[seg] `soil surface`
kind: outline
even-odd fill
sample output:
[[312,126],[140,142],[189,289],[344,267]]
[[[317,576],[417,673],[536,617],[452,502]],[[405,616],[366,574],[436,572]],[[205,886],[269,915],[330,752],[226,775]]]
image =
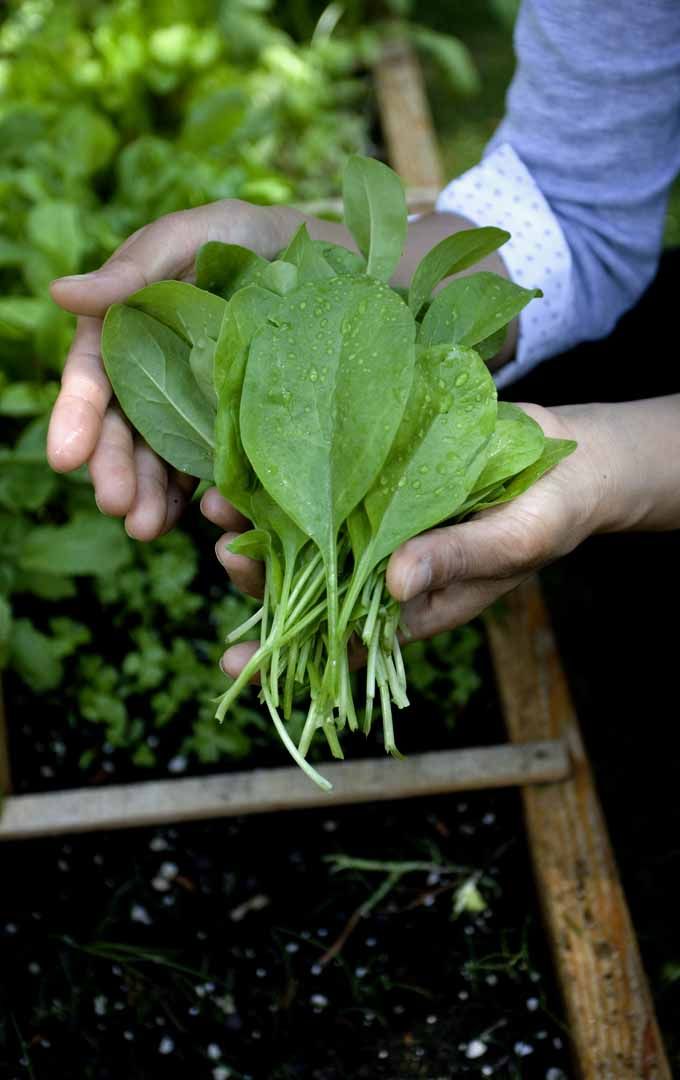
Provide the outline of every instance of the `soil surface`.
[[[538,920],[516,793],[483,792],[471,796],[344,809],[334,813],[294,813],[196,826],[4,845],[0,925],[3,976],[0,1006],[0,1075],[3,1079],[116,1080],[155,1076],[250,1080],[486,1077],[561,1080],[571,1075],[557,998]],[[337,855],[398,862],[382,869],[334,869],[326,858]]]

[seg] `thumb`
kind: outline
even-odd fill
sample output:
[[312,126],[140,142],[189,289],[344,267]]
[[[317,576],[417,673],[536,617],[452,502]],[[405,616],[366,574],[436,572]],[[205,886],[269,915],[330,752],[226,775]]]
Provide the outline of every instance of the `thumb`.
[[387,572],[388,589],[397,600],[404,602],[424,592],[443,588],[452,582],[508,579],[542,565],[549,557],[549,545],[544,526],[540,519],[520,520],[507,506],[486,512],[470,522],[431,530],[406,542],[391,557]]
[[263,255],[273,255],[285,242],[282,225],[272,208],[253,207],[238,200],[223,201],[167,215],[133,233],[97,271],[60,278],[52,282],[50,290],[53,298],[62,308],[80,315],[103,316],[108,307],[153,282],[168,279],[188,279],[193,269],[196,252],[201,245],[210,240],[246,244]]

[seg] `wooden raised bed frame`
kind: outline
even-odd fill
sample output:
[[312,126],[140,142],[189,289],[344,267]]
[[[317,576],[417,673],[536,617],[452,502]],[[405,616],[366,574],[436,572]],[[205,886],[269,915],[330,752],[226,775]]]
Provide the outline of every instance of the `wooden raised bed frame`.
[[[185,778],[31,795],[6,795],[0,820],[0,841],[69,832],[147,825],[267,811],[402,798],[495,786],[521,785],[528,838],[541,905],[566,1008],[575,1067],[582,1080],[671,1080],[671,1071],[663,1047],[644,970],[584,745],[538,584],[534,578],[511,594],[503,620],[488,620],[489,639],[510,745],[417,755],[400,764],[384,759],[329,765],[325,770],[335,785],[331,795],[320,792],[295,768],[259,770],[198,779]],[[376,89],[390,160],[406,182],[411,209],[430,209],[442,180],[442,169],[418,62],[407,45],[391,44],[375,73]],[[0,788],[12,791],[4,716],[0,698]]]

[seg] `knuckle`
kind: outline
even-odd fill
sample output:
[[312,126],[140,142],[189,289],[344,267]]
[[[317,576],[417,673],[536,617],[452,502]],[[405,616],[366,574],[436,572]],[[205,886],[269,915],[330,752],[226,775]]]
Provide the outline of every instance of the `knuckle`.
[[438,541],[434,547],[433,572],[433,583],[440,586],[454,578],[463,580],[469,576],[470,568],[470,561],[466,544],[463,541],[455,526],[441,531],[438,537]]

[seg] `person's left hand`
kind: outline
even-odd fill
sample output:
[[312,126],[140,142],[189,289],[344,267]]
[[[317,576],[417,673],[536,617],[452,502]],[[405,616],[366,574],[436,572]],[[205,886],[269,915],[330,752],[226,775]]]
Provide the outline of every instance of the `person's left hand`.
[[[391,594],[403,603],[403,621],[413,640],[428,638],[468,622],[542,566],[575,548],[586,536],[606,526],[608,520],[610,476],[607,453],[585,408],[546,409],[533,405],[521,405],[551,437],[577,439],[579,448],[525,493],[510,503],[484,512],[465,523],[435,528],[404,543],[390,558],[386,579]],[[249,524],[213,488],[203,496],[202,509],[207,518],[228,532],[216,543],[217,556],[237,588],[252,595],[262,595],[262,564],[230,553],[226,545]],[[252,641],[231,647],[222,657],[223,670],[235,677],[257,646]]]

